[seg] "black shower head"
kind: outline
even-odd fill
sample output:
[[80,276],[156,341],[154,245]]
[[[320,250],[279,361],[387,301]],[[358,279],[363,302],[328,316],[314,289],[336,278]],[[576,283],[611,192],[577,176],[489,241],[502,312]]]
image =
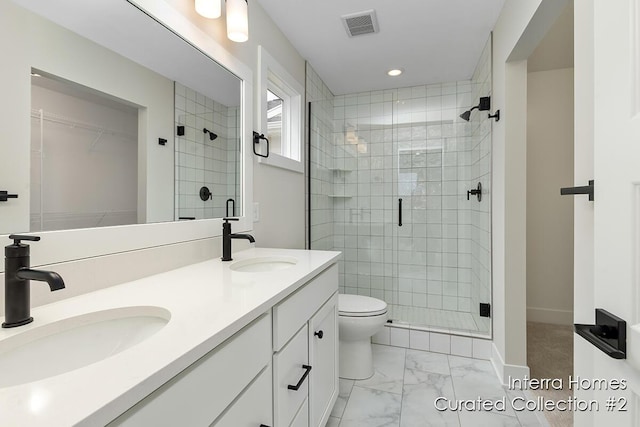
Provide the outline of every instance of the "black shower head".
[[203,131],[205,134],[208,133],[211,141],[215,140],[218,136],[218,135],[205,128],[204,127]]
[[466,121],[469,121],[471,113],[474,109],[478,109],[480,111],[485,111],[490,110],[490,97],[480,97],[480,100],[478,105],[463,113],[459,116],[461,118]]

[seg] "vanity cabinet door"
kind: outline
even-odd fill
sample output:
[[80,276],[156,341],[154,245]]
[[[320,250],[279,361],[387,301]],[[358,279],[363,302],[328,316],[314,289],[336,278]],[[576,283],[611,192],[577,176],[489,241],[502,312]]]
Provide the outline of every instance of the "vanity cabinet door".
[[309,392],[309,413],[310,427],[325,426],[338,395],[338,296],[336,292],[309,321],[309,362],[314,367],[310,375]]
[[269,363],[271,358],[271,316],[265,315],[243,329],[170,380],[109,424],[109,427],[143,427],[210,426]]
[[272,426],[272,373],[271,366],[268,366],[256,379],[241,395],[238,399],[213,425],[215,427],[257,427],[261,425]]

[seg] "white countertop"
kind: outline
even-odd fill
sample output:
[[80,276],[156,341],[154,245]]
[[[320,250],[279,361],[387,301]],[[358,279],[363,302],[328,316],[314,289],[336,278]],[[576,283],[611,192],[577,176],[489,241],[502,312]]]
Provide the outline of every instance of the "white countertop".
[[[88,313],[121,307],[142,306],[162,307],[171,313],[171,319],[165,327],[151,337],[129,349],[96,363],[64,374],[25,384],[0,389],[0,426],[64,426],[79,425],[94,426],[106,424],[135,404],[181,371],[258,317],[338,259],[340,252],[254,248],[234,253],[234,261],[267,256],[289,256],[298,259],[297,264],[284,270],[262,273],[233,272],[229,267],[233,262],[222,262],[218,259],[199,263],[32,309],[33,323],[22,327],[0,330],[0,341],[52,322]],[[47,354],[42,354],[42,363],[47,363]],[[75,285],[67,282],[67,287]]]

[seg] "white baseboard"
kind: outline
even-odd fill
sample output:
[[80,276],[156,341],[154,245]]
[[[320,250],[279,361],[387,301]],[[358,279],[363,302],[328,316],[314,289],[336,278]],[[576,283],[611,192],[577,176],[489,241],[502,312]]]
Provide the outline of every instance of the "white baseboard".
[[527,321],[564,325],[573,325],[573,311],[569,310],[562,310],[534,307],[527,307]]
[[507,386],[509,378],[516,379],[522,379],[526,376],[528,377],[530,373],[529,367],[527,366],[506,364],[494,343],[492,343],[492,352],[490,360],[496,372],[501,383]]

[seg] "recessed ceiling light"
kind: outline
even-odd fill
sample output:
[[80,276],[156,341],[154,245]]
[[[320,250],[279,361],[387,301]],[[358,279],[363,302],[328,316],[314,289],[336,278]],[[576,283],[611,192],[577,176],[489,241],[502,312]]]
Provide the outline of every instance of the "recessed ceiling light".
[[392,69],[387,72],[388,75],[393,77],[401,75],[403,71],[402,69]]

